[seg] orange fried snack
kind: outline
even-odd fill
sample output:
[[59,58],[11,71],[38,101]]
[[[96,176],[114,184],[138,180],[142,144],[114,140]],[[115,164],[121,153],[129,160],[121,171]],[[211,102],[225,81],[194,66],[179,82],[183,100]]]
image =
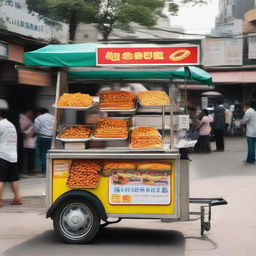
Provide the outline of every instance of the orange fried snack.
[[120,160],[107,160],[104,162],[103,169],[103,175],[106,176],[110,176],[113,170],[136,170],[136,162],[132,161]]
[[131,134],[131,140],[130,147],[133,148],[162,148],[163,146],[163,144],[161,136],[156,128],[152,127],[138,127],[134,129]]
[[89,137],[91,133],[91,129],[87,127],[80,125],[76,126],[71,126],[65,129],[61,134],[59,137],[62,138],[89,138]]
[[153,105],[159,106],[164,105],[168,105],[170,104],[170,100],[168,95],[163,91],[144,91],[146,92],[141,92],[138,94],[138,98],[141,103],[141,104],[149,106]]
[[137,136],[159,136],[159,133],[157,129],[153,127],[136,127],[136,128],[132,130],[132,134],[131,135],[132,137]]
[[94,100],[93,99],[89,94],[75,93],[64,93],[59,99],[57,104],[58,106],[73,107],[87,107],[93,104]]
[[67,183],[68,188],[96,188],[100,178],[100,174],[101,166],[99,161],[95,160],[73,160],[70,171],[69,176]]
[[127,123],[125,120],[119,119],[103,118],[98,121],[97,121],[95,130],[94,131],[94,137],[105,138],[123,138],[128,136],[128,130]]
[[138,163],[138,170],[150,170],[148,171],[155,170],[166,170],[170,171],[171,169],[171,162],[167,161],[141,161],[139,162]]
[[134,107],[135,95],[136,97],[135,93],[126,91],[102,91],[100,95],[100,107],[103,109],[133,109]]

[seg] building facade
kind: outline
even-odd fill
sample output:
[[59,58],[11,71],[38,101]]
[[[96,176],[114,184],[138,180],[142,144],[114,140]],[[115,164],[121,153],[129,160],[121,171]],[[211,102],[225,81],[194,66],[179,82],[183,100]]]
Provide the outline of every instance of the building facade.
[[57,27],[52,27],[45,23],[43,19],[39,18],[37,13],[29,11],[26,4],[26,0],[5,0],[0,2],[0,88],[0,98],[8,100],[10,111],[10,115],[9,119],[18,127],[18,119],[19,113],[25,110],[40,107],[49,107],[52,102],[53,96],[52,88],[52,76],[47,72],[36,70],[29,70],[24,67],[23,62],[24,52],[34,50],[44,46],[53,41],[61,43],[68,43],[68,26],[62,23]]
[[215,27],[212,31],[213,34],[217,35],[221,35],[242,34],[243,21],[245,13],[249,10],[254,8],[255,6],[255,0],[219,0],[219,14],[216,18],[215,23]]

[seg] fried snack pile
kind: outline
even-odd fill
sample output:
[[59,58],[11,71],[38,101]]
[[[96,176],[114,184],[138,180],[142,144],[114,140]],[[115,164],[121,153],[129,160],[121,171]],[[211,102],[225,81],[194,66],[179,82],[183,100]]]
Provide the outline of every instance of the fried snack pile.
[[104,162],[103,169],[103,176],[110,176],[112,172],[112,170],[136,170],[136,162],[131,161],[119,160],[107,160]]
[[163,144],[161,136],[156,128],[152,127],[138,127],[134,129],[131,134],[131,142],[130,147],[133,148],[159,148],[163,147]]
[[141,161],[143,162],[138,162],[137,168],[139,169],[137,170],[150,170],[148,171],[155,170],[166,170],[170,171],[171,169],[171,163],[166,161],[167,162],[163,161],[151,161],[153,162],[147,161],[147,162],[145,161]]
[[137,128],[133,129],[132,133],[132,137],[137,136],[159,136],[159,133],[157,129],[153,127],[135,127]]
[[100,107],[103,109],[132,109],[134,108],[135,94],[136,93],[125,91],[103,91],[100,95]]
[[128,132],[127,121],[120,119],[103,118],[98,121],[97,121],[95,130],[94,131],[94,137],[105,138],[123,138],[128,136]]
[[87,107],[93,104],[94,100],[93,99],[89,94],[75,93],[64,93],[59,99],[57,104],[58,106],[73,107]]
[[91,133],[91,129],[87,127],[80,125],[72,127],[73,126],[71,126],[65,129],[63,133],[58,137],[62,138],[89,138],[89,137]]
[[170,100],[167,94],[163,91],[146,91],[138,94],[138,98],[141,103],[141,104],[149,106],[152,105],[168,105],[170,104]]
[[96,188],[97,185],[100,178],[100,171],[101,169],[100,162],[96,160],[73,160],[70,171],[69,176],[67,183],[67,186],[71,188]]

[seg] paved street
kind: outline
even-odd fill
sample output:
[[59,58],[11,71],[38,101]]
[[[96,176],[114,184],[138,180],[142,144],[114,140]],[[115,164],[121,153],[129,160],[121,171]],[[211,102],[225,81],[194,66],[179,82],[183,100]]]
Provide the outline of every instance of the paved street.
[[[199,221],[164,223],[157,220],[124,220],[119,223],[103,229],[93,243],[86,245],[70,245],[64,244],[57,240],[53,231],[51,220],[46,220],[43,211],[42,195],[44,191],[44,178],[27,178],[22,180],[21,187],[25,202],[24,206],[5,206],[0,211],[0,255],[9,256],[38,255],[74,255],[121,255],[155,255],[222,256],[231,256],[254,255],[256,250],[255,238],[256,234],[256,207],[255,203],[256,187],[256,166],[243,164],[246,149],[245,138],[226,138],[226,152],[214,152],[210,154],[191,154],[190,181],[190,197],[216,197],[223,196],[228,202],[228,206],[219,206],[213,209],[212,228],[204,237],[200,237],[200,226]],[[7,205],[9,196],[5,196]]]

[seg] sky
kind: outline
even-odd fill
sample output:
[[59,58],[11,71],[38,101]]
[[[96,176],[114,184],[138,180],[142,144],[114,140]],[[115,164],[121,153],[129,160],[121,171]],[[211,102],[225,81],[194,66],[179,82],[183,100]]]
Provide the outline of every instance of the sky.
[[209,33],[212,27],[213,29],[215,22],[215,17],[217,16],[218,12],[218,4],[219,0],[209,0],[209,4],[200,6],[194,6],[188,5],[181,7],[180,8],[179,15],[174,17],[172,16],[170,21],[172,26],[173,25],[182,25],[185,30],[185,32],[190,33],[197,33],[202,34]]

